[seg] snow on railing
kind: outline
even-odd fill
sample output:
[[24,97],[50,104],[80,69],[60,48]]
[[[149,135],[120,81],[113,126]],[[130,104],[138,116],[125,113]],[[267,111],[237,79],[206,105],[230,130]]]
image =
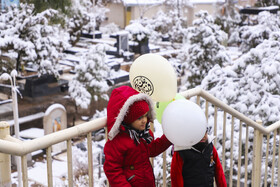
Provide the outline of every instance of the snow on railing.
[[[219,154],[224,171],[226,175],[229,186],[236,184],[237,187],[242,183],[246,185],[251,183],[253,185],[261,184],[265,186],[270,185],[275,185],[275,181],[280,183],[280,179],[278,173],[280,162],[278,158],[279,143],[279,134],[278,130],[280,126],[280,122],[277,122],[267,127],[263,127],[260,121],[255,122],[239,112],[227,105],[200,88],[196,88],[180,93],[185,97],[192,100],[196,98],[195,102],[202,107],[205,111],[209,126],[213,127],[213,133],[216,137],[214,144]],[[106,126],[106,118],[99,118],[94,120],[40,137],[29,141],[14,140],[10,135],[8,122],[0,122],[0,186],[11,185],[11,171],[6,169],[10,167],[10,155],[16,155],[21,157],[22,163],[22,176],[23,186],[28,186],[27,158],[27,154],[31,153],[38,150],[46,149],[48,180],[48,186],[53,186],[52,169],[52,163],[51,146],[60,142],[67,141],[67,152],[68,176],[73,176],[72,159],[72,138],[87,135],[87,143],[89,171],[89,186],[94,186],[93,175],[92,141],[91,132],[96,131]],[[68,177],[68,186],[73,186],[73,177]],[[167,186],[166,175],[163,175],[163,186]],[[163,165],[166,165],[166,152],[163,156]],[[166,166],[163,173],[166,173]]]

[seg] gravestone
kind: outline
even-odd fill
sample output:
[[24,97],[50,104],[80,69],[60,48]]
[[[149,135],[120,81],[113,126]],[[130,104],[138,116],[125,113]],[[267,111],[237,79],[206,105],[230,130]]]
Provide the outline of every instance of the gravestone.
[[122,32],[118,32],[117,35],[117,45],[116,43],[117,47],[117,51],[119,55],[123,54],[121,53],[129,50],[128,41],[128,32],[124,31],[120,31]]
[[53,76],[55,75],[49,75],[45,74],[47,75],[43,75],[40,77],[34,77],[26,79],[26,82],[24,88],[24,96],[33,97],[45,96],[46,95],[53,94],[61,92],[61,89],[59,83],[58,85],[58,80]]
[[[62,130],[67,128],[67,117],[66,110],[63,105],[59,104],[54,104],[48,107],[43,118],[43,122],[44,132],[45,135]],[[52,151],[54,154],[59,153],[65,150],[66,150],[66,142],[64,141],[65,142],[61,142],[52,146]]]
[[128,42],[129,41],[128,36],[129,33],[126,31],[120,31],[116,33],[115,33],[109,36],[112,38],[115,38],[116,40],[116,42],[114,46],[116,47],[116,51],[106,51],[106,54],[110,55],[119,56],[119,57],[123,55],[124,52],[129,51],[129,47]]

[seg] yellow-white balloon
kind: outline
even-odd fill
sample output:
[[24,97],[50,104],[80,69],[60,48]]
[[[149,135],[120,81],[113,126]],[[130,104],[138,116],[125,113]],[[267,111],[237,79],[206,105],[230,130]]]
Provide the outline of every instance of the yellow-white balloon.
[[163,57],[159,55],[153,54],[144,54],[137,58],[133,63],[130,69],[129,76],[132,87],[136,90],[143,93],[150,95],[153,100],[159,102],[169,101],[173,99],[176,95],[177,91],[177,79],[174,68],[172,66],[168,61],[168,60]]

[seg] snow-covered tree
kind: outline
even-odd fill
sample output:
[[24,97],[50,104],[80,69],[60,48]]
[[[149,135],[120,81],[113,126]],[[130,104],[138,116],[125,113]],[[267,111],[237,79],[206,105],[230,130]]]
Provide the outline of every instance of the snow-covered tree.
[[177,1],[171,0],[165,0],[164,3],[166,7],[169,11],[176,12],[176,17],[182,19],[180,18],[184,19],[183,17],[187,10],[187,7],[189,7],[193,6],[191,2],[188,0],[175,0]]
[[114,23],[110,23],[105,25],[101,27],[100,26],[100,31],[104,34],[109,34],[109,35],[117,32],[120,31],[120,27],[116,24]]
[[[158,11],[155,17],[154,17],[150,19],[145,17],[137,20],[132,20],[131,23],[134,24],[136,23],[139,24],[145,28],[145,33],[148,33],[149,35],[149,41],[156,43],[156,42],[161,41],[161,40],[163,36],[168,37],[168,34],[172,25],[172,18],[168,17],[163,11]],[[130,27],[134,27],[133,24],[132,26],[128,26]],[[132,28],[129,30],[133,31]]]
[[239,9],[240,9],[236,4],[231,1],[228,1],[226,4],[220,7],[216,17],[215,18],[215,23],[221,26],[221,30],[225,31],[228,35],[229,39],[227,43],[229,45],[233,45],[238,43],[239,39],[238,32],[236,32],[243,20],[243,16],[239,13]]
[[187,39],[186,45],[182,48],[182,52],[179,56],[182,60],[184,62],[182,66],[182,84],[187,88],[191,88],[201,84],[201,82],[204,77],[212,67],[217,64],[221,66],[230,62],[230,58],[226,51],[225,47],[221,44],[226,38],[226,33],[220,30],[220,27],[214,23],[213,17],[209,15],[207,11],[201,11],[195,15],[199,18],[193,21],[193,26],[188,28]]
[[1,59],[2,68],[0,71],[10,71],[9,67],[11,67],[19,72],[23,72],[26,64],[30,62],[34,64],[35,68],[42,74],[53,74],[58,76],[58,61],[60,60],[63,51],[67,45],[67,39],[63,39],[68,36],[56,26],[51,26],[47,23],[51,17],[57,14],[57,11],[49,9],[37,14],[33,13],[35,7],[31,4],[20,4],[19,8],[15,6],[11,6],[4,12],[0,13],[0,39]]
[[260,7],[274,6],[274,5],[278,6],[276,5],[280,6],[280,4],[279,0],[258,0],[257,2],[256,0],[255,6]]
[[29,3],[30,4],[34,4],[35,8],[35,12],[38,13],[39,13],[47,9],[54,9],[60,11],[64,13],[67,13],[69,9],[70,6],[71,8],[71,0],[58,0],[60,1],[54,0],[44,0],[46,1],[38,0],[21,0],[21,2]]
[[187,20],[186,18],[182,16],[178,16],[178,13],[175,8],[175,10],[171,10],[167,13],[164,13],[160,11],[157,14],[153,19],[153,21],[151,25],[155,27],[154,28],[153,30],[161,34],[160,36],[162,37],[167,36],[170,40],[171,43],[175,43],[173,42],[179,43],[183,43],[185,37],[187,25]]
[[135,20],[131,21],[131,24],[130,24],[125,27],[125,30],[129,32],[129,37],[134,41],[139,43],[144,42],[148,40],[150,34],[149,29],[142,24],[139,20]]
[[[73,154],[73,164],[74,186],[84,187],[89,186],[89,174],[88,176],[89,170],[88,156],[87,145],[87,140],[81,142],[75,146],[72,147],[73,151],[76,154]],[[94,186],[105,186],[106,184],[106,178],[105,174],[102,170],[102,160],[105,158],[102,158],[103,152],[102,148],[104,147],[105,141],[106,140],[103,140],[99,142],[95,141],[92,141],[92,145],[93,165],[97,166],[95,171],[94,172]],[[101,167],[99,168],[97,170],[97,167]]]
[[[162,41],[162,38],[169,38],[172,43],[176,42],[178,43],[182,43],[185,35],[187,24],[187,19],[183,17],[178,17],[177,13],[176,12],[171,10],[167,13],[166,13],[161,10],[156,13],[156,14],[153,18],[149,19],[150,18],[143,18],[136,20],[134,20],[130,23],[134,24],[136,23],[142,25],[145,29],[147,34],[148,32],[149,36],[149,41],[156,43],[157,42]],[[136,32],[138,30],[136,30],[134,25],[130,25],[126,27],[132,27],[130,31]]]
[[72,0],[71,14],[66,20],[66,25],[67,29],[70,34],[70,42],[73,46],[74,45],[78,42],[82,34],[82,32],[90,33],[94,31],[97,27],[98,29],[100,25],[106,18],[106,14],[109,10],[102,5],[102,4],[98,2],[96,3],[90,0],[82,0],[84,1],[76,0]]
[[240,43],[240,50],[244,53],[248,52],[251,48],[254,48],[265,40],[269,38],[270,33],[275,31],[279,31],[280,26],[280,22],[279,15],[277,14],[272,14],[266,11],[262,11],[257,15],[256,24],[254,25],[246,25],[241,27],[234,33],[240,37],[236,37],[237,42]]
[[109,11],[108,7],[107,9],[100,1],[100,3],[96,3],[94,7],[93,12],[95,12],[95,16],[96,24],[95,29],[98,30],[99,30],[101,25],[103,21],[105,21],[107,17],[106,15]]
[[[255,48],[251,49],[248,53],[244,54],[233,63],[234,64],[226,67],[221,67],[217,65],[209,71],[208,75],[202,81],[201,87],[209,92],[216,97],[251,119],[255,121],[261,119],[265,127],[279,120],[280,110],[280,65],[280,32],[274,32],[270,34],[269,40],[265,40]],[[249,164],[252,165],[252,154],[248,155]],[[271,172],[267,174],[270,181],[277,181],[277,179],[271,179]],[[240,128],[234,128],[237,135]],[[249,136],[249,141],[253,142],[253,137]],[[252,144],[249,145],[249,150],[252,150]],[[236,169],[237,163],[237,159],[234,162]],[[270,165],[268,170],[272,169]],[[210,111],[210,115],[214,115]],[[231,149],[230,147],[225,149]],[[269,149],[272,150],[271,146]]]
[[109,89],[106,80],[108,78],[109,70],[108,66],[105,63],[105,54],[106,46],[100,44],[95,46],[91,46],[88,52],[83,54],[80,63],[75,68],[76,73],[74,78],[69,82],[69,90],[70,96],[76,101],[76,105],[86,110],[91,103],[92,99],[96,101],[101,98],[108,100],[107,90]]
[[188,8],[189,8],[193,6],[188,0],[175,0],[177,1],[171,0],[165,0],[165,2],[164,3],[167,11],[166,16],[172,20],[171,23],[171,27],[169,27],[169,30],[168,35],[171,42],[172,43],[183,43],[185,38],[186,31],[185,31],[188,26],[186,12],[187,14]]
[[128,35],[131,40],[134,41],[133,51],[140,54],[144,54],[149,52],[149,48],[148,43],[149,45],[150,29],[146,26],[148,25],[144,25],[141,19],[137,19],[139,20],[132,20],[130,24],[125,27],[125,30],[129,32],[129,35]]
[[279,103],[280,105],[280,52],[279,54],[280,46],[280,32],[275,32],[270,34],[270,39],[264,41],[255,48],[252,49],[234,62],[234,65],[223,68],[219,66],[215,66],[204,79],[202,83],[202,87],[214,95],[242,113],[254,120],[261,119],[265,125],[271,124],[272,123],[279,119],[280,111]]

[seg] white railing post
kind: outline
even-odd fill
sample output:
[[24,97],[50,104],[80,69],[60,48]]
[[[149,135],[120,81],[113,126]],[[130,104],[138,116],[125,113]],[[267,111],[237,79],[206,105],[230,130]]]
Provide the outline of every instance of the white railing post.
[[166,171],[167,169],[166,164],[167,166],[166,160],[167,154],[166,156],[166,151],[164,151],[162,155],[164,157],[162,158],[163,160],[162,164],[163,162],[163,187],[166,187],[167,185],[167,178]]
[[[260,187],[261,185],[261,164],[262,152],[262,148],[263,134],[257,129],[255,129],[254,132],[253,149],[253,161],[252,178],[252,186],[257,187],[257,186]],[[262,125],[262,121],[260,120],[255,121],[260,125]]]
[[[0,153],[0,186],[7,187],[11,187],[11,155],[2,153]],[[0,122],[0,139],[5,139],[7,135],[8,137],[10,134],[10,125],[6,122]]]

